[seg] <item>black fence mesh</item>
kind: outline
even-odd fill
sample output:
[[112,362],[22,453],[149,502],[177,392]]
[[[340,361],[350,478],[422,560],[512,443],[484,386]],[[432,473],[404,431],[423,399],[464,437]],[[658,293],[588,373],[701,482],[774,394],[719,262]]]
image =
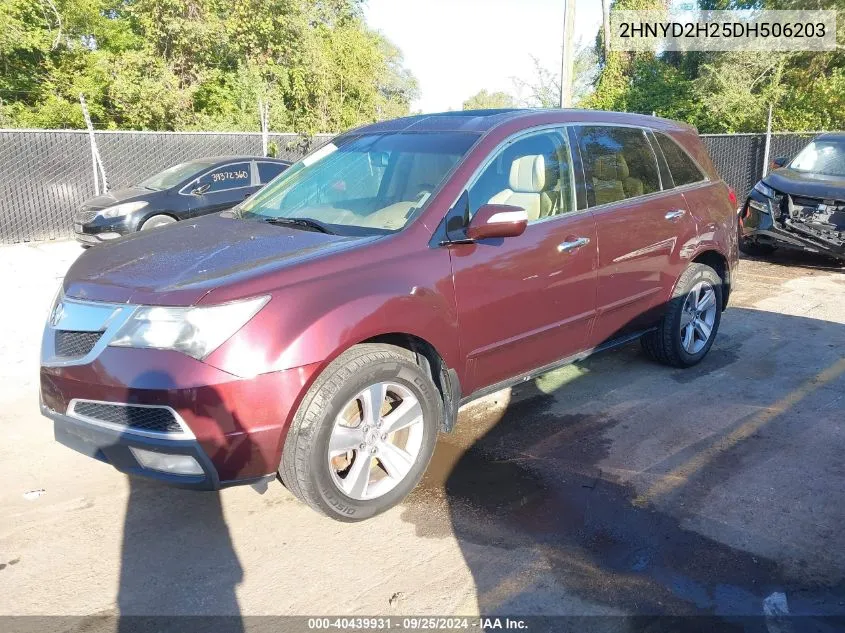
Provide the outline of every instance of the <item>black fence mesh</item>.
[[[1,130],[0,135],[0,163],[4,177],[0,179],[0,244],[61,239],[71,237],[71,220],[74,210],[94,194],[93,171],[88,133],[84,131],[24,130]],[[111,190],[128,186],[179,162],[201,157],[239,154],[257,156],[261,154],[261,135],[257,133],[186,133],[96,132],[96,139]],[[761,176],[764,156],[765,134],[736,134],[732,135],[704,135],[703,140],[721,176],[743,198]],[[779,156],[793,157],[815,134],[773,134],[769,159]],[[308,149],[308,142],[293,134],[271,134],[269,140],[276,145],[282,158],[297,159]],[[322,135],[310,141],[312,148],[324,142],[331,136]]]
[[[5,176],[0,179],[0,244],[70,238],[73,214],[83,201],[95,195],[90,142],[86,131],[36,131],[0,130],[0,165]],[[244,155],[260,156],[262,150],[261,135],[257,133],[161,133],[95,132],[96,141],[104,166],[110,189],[116,189],[136,183],[172,165],[192,159],[209,156]],[[269,134],[269,141],[278,147],[278,157],[296,160],[302,156],[308,141],[294,134]],[[309,141],[317,146],[331,135],[321,135]]]

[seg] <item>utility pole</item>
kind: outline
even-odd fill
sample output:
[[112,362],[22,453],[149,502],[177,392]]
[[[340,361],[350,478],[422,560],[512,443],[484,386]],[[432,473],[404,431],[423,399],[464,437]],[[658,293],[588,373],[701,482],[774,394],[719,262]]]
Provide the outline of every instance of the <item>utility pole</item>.
[[603,24],[604,43],[605,63],[609,55],[610,49],[610,23],[609,19],[610,3],[611,0],[602,0]]
[[561,72],[560,108],[568,108],[572,106],[572,89],[574,64],[573,53],[574,20],[575,16],[575,0],[564,0],[563,44],[562,49]]

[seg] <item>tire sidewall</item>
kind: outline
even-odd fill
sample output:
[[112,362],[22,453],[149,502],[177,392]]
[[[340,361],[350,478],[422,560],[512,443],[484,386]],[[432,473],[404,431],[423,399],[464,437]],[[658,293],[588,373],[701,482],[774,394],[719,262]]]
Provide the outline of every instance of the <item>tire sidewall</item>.
[[[308,458],[308,478],[319,504],[328,515],[343,521],[357,521],[366,519],[387,510],[402,501],[417,484],[425,471],[433,453],[438,430],[438,397],[435,387],[418,366],[396,360],[384,360],[373,363],[357,374],[355,380],[349,380],[333,393],[324,395],[328,404],[316,429]],[[350,498],[339,489],[331,476],[328,463],[328,446],[336,415],[359,393],[367,386],[379,382],[394,382],[408,388],[417,398],[423,413],[423,439],[417,460],[403,481],[383,496],[369,500],[358,500]],[[332,382],[327,382],[323,388],[329,387]]]
[[[721,320],[723,293],[722,281],[713,269],[705,265],[696,265],[691,275],[686,275],[675,291],[674,300],[677,304],[671,324],[673,341],[677,354],[685,366],[690,366],[699,362],[707,355],[715,340]],[[705,281],[713,287],[716,297],[716,310],[711,335],[703,348],[696,354],[690,354],[683,346],[680,333],[680,326],[683,313],[683,306],[687,296],[694,286],[701,281]]]
[[[164,214],[156,214],[144,220],[141,224],[139,230],[142,231],[149,230],[176,223],[176,219]],[[169,220],[163,223],[159,223],[165,218]]]

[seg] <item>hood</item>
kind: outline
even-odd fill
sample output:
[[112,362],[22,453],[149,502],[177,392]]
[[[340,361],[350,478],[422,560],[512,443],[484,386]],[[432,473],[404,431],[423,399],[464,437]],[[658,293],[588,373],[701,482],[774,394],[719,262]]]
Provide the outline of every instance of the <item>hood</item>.
[[789,168],[774,170],[763,179],[764,183],[777,190],[792,195],[824,199],[845,200],[845,177],[823,175],[794,170]]
[[210,291],[225,285],[247,280],[375,240],[380,236],[353,237],[333,235],[270,224],[257,220],[236,219],[227,214],[214,214],[188,222],[180,222],[170,226],[138,233],[96,246],[80,256],[67,273],[64,283],[65,296],[88,300],[155,305],[193,305]]
[[111,191],[87,200],[82,205],[83,208],[94,209],[102,209],[114,205],[118,203],[132,200],[137,198],[149,200],[151,197],[162,193],[162,192],[140,187],[130,187]]

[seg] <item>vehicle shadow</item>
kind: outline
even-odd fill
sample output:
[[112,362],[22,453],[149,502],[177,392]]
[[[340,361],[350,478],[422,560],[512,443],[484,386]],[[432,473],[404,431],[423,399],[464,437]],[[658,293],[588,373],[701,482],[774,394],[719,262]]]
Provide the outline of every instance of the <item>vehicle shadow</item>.
[[740,260],[758,261],[785,267],[830,272],[845,273],[845,265],[836,259],[825,254],[786,248],[778,248],[772,253],[760,256],[744,254],[740,254]]
[[[244,630],[236,589],[244,575],[227,526],[219,492],[180,489],[131,475],[128,479],[130,488],[124,523],[118,596],[119,620],[117,630],[121,633],[137,633],[199,631],[214,633]],[[215,389],[203,393],[203,404],[222,415],[231,414]],[[168,383],[167,377],[147,373],[140,376],[135,384]],[[138,402],[138,390],[129,389],[125,402]]]
[[[845,384],[845,326],[836,323],[732,307],[709,356],[697,366],[683,371],[650,363],[635,344],[594,358],[514,388],[511,394],[501,393],[478,413],[465,407],[454,434],[442,436],[428,473],[401,515],[425,538],[456,537],[475,584],[475,593],[456,610],[492,617],[558,615],[566,618],[531,622],[531,630],[586,630],[662,631],[762,630],[782,623],[790,630],[842,630],[845,623],[845,540],[839,528],[845,520],[840,494],[845,478],[840,459],[841,391]],[[436,525],[432,508],[444,496],[450,524]],[[790,613],[809,617],[783,623],[780,594]]]

